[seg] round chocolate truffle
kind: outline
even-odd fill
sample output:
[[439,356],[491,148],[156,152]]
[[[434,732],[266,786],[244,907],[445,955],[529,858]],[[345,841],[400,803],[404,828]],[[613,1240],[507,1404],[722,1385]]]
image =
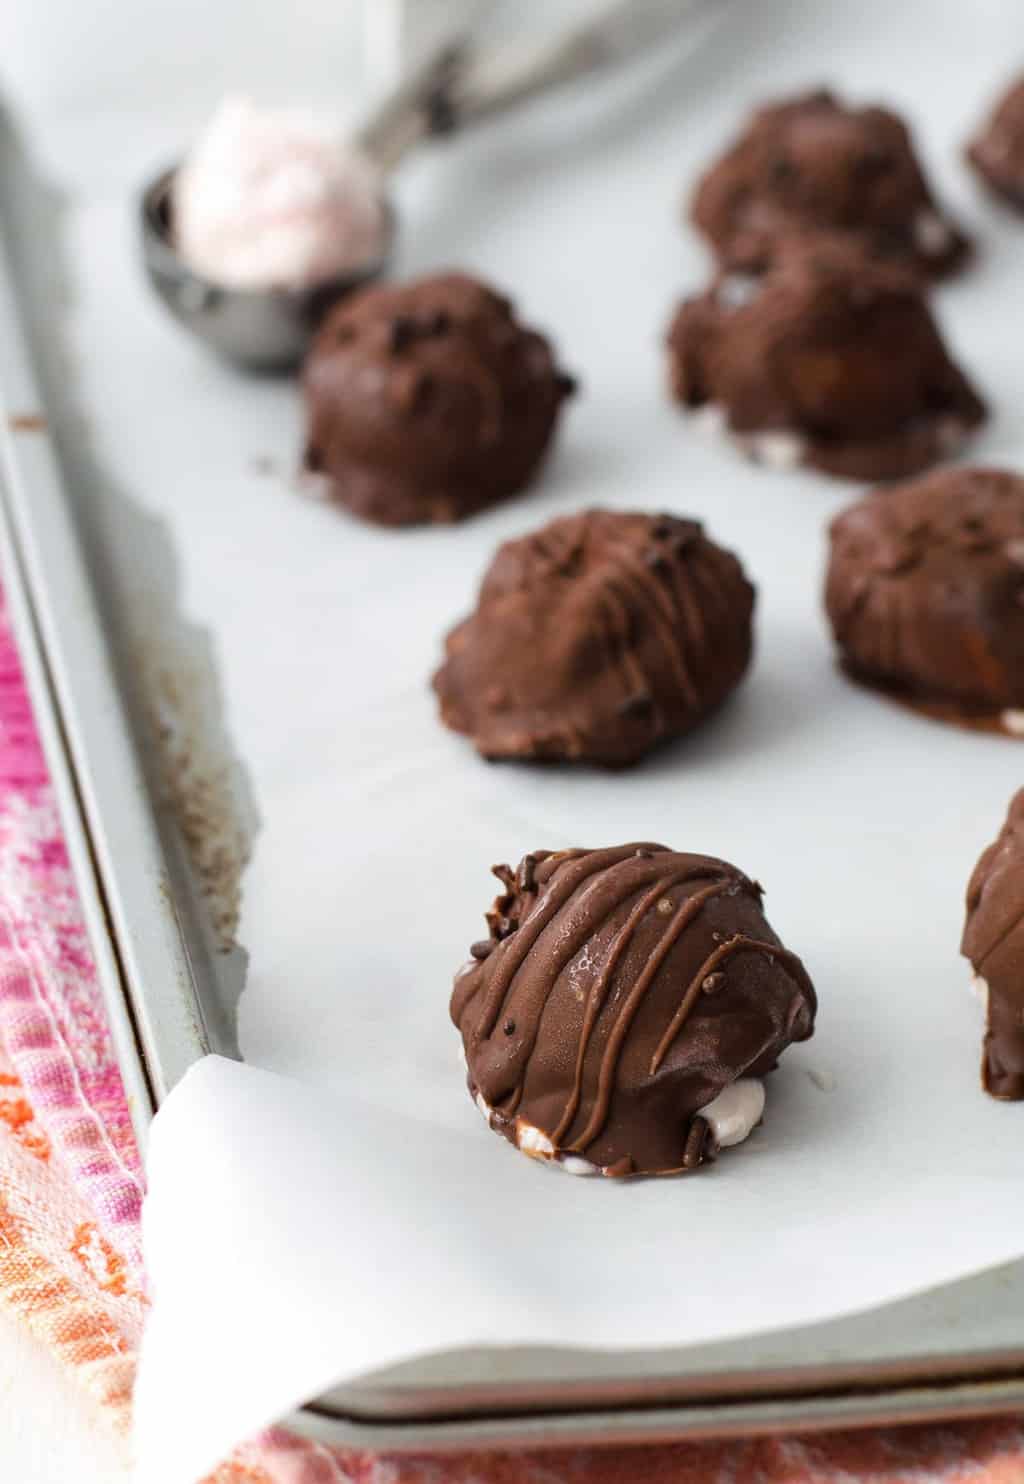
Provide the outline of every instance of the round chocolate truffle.
[[915,155],[908,128],[894,113],[880,107],[848,108],[827,91],[818,91],[756,110],[742,134],[701,180],[692,203],[692,221],[708,238],[722,266],[733,271],[760,272],[774,261],[780,242],[792,235],[822,232],[844,233],[869,254],[900,263],[924,278],[946,274],[962,263],[968,242],[937,207]]
[[747,455],[780,468],[806,464],[843,478],[888,479],[916,473],[951,453],[985,416],[984,404],[950,357],[918,283],[904,270],[880,264],[839,239],[792,239],[770,270],[757,280],[718,279],[706,293],[682,303],[668,333],[671,387],[676,399],[690,409],[703,408],[706,422],[723,428]]
[[558,369],[549,341],[519,323],[509,300],[465,274],[444,274],[397,286],[375,286],[345,300],[329,315],[312,348],[303,376],[309,418],[305,466],[326,477],[332,497],[361,517],[387,526],[455,521],[518,493],[529,483],[551,441],[560,409],[575,383]]
[[831,552],[826,588],[826,607],[843,660],[854,675],[943,712],[943,702],[952,715],[987,716],[1011,731],[1022,729],[1024,701],[1024,479],[1008,472],[957,467],[938,471],[922,479],[870,493],[842,512],[831,524]]
[[536,852],[525,857],[515,872],[505,865],[494,868],[504,887],[487,917],[490,933],[456,977],[450,1012],[463,1040],[470,1092],[491,1126],[524,1152],[579,1174],[662,1175],[693,1169],[713,1158],[720,1147],[741,1142],[761,1119],[764,1078],[788,1045],[813,1034],[816,994],[800,959],[783,947],[763,916],[761,887],[721,859],[675,852],[657,844],[631,844],[609,849]]
[[962,952],[971,962],[977,986],[986,1003],[987,1023],[983,1046],[982,1080],[985,1090],[1000,1100],[1024,1100],[1024,789],[1015,794],[998,839],[982,853],[968,884]]
[[444,723],[471,737],[482,756],[492,759],[573,760],[620,767],[634,762],[657,744],[687,732],[726,698],[743,676],[751,657],[754,592],[735,556],[711,542],[697,522],[672,516],[592,510],[555,520],[535,533],[501,545],[483,580],[476,611],[448,634],[445,661],[433,679]]
[[971,164],[990,187],[1018,210],[1024,211],[1024,76],[1017,79],[1001,99],[980,132],[968,145],[967,156]]

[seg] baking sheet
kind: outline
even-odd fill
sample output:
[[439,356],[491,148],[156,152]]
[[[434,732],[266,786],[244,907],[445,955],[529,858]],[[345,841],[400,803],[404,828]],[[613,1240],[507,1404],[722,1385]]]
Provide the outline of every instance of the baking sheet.
[[[1024,229],[974,194],[955,151],[1002,78],[1016,38],[1012,13],[999,6],[872,4],[740,6],[694,62],[670,58],[450,149],[414,168],[403,190],[409,272],[458,261],[511,287],[528,317],[551,330],[586,385],[539,491],[454,531],[372,531],[301,495],[292,478],[302,425],[294,388],[240,379],[200,356],[150,304],[138,276],[121,181],[81,201],[69,224],[80,300],[71,326],[93,438],[114,483],[169,520],[183,559],[187,608],[216,633],[232,731],[250,772],[263,822],[247,884],[240,937],[253,956],[240,1036],[250,1061],[329,1091],[332,1108],[303,1121],[317,1157],[280,1159],[245,1132],[264,1124],[226,1082],[212,1107],[193,1078],[163,1113],[165,1162],[153,1164],[155,1198],[173,1234],[182,1207],[161,1197],[183,1167],[219,1170],[204,1219],[211,1250],[234,1251],[223,1281],[257,1263],[266,1228],[234,1225],[253,1188],[298,1271],[296,1324],[349,1313],[360,1295],[379,1296],[380,1245],[387,1230],[387,1297],[370,1324],[336,1324],[304,1391],[413,1351],[460,1343],[685,1344],[848,1312],[1021,1254],[1020,1111],[986,1101],[977,1090],[978,1017],[957,952],[963,883],[1021,777],[1019,744],[941,729],[849,687],[835,672],[819,607],[825,520],[857,491],[804,475],[772,475],[698,439],[664,400],[658,343],[675,296],[705,277],[704,252],[675,221],[681,189],[728,134],[749,99],[830,77],[858,96],[891,98],[911,114],[944,195],[981,239],[980,266],[937,297],[954,348],[993,400],[994,419],[977,456],[1018,464],[1022,445],[1014,338],[1006,329],[1024,259]],[[525,1162],[483,1128],[465,1094],[446,1008],[451,979],[494,891],[486,867],[532,848],[647,838],[728,857],[766,883],[768,918],[815,976],[821,1000],[820,1032],[771,1078],[765,1128],[700,1179],[637,1186],[577,1185]],[[427,683],[445,629],[464,612],[495,543],[585,502],[695,514],[742,555],[759,586],[757,666],[735,702],[699,734],[624,776],[488,767],[438,724]],[[177,1385],[188,1406],[251,1350],[253,1334],[224,1326]],[[271,1378],[282,1408],[299,1394],[296,1350],[282,1344]],[[291,1212],[319,1216],[287,1229]]]

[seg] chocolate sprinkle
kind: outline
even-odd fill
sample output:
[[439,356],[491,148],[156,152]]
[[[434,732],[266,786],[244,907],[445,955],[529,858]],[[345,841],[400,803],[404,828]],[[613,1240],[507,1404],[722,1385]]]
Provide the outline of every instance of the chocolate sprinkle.
[[694,1169],[704,1162],[706,1147],[709,1141],[710,1127],[706,1119],[698,1114],[692,1120],[684,1148],[683,1163],[683,1168],[687,1170]]
[[627,717],[642,717],[649,716],[654,706],[654,700],[650,692],[643,691],[635,693],[625,698],[620,704],[618,710],[620,716]]
[[[416,336],[416,326],[414,320],[408,316],[396,316],[391,322],[389,328],[389,348],[393,354],[399,354],[411,345]],[[335,336],[335,344],[339,343]]]

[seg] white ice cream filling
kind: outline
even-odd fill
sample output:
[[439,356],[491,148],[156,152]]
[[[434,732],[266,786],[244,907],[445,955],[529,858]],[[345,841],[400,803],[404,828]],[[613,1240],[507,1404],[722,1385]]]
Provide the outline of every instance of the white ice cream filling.
[[717,403],[707,403],[691,412],[691,426],[702,436],[715,439],[726,435],[728,431],[726,410],[722,405]]
[[349,273],[378,259],[387,229],[379,176],[374,164],[341,136],[335,126],[303,110],[258,108],[244,98],[229,98],[222,104],[182,164],[174,181],[174,236],[179,253],[198,272],[217,284],[249,289],[298,288]]
[[555,1153],[555,1146],[549,1137],[540,1129],[517,1119],[516,1126],[516,1139],[517,1147],[523,1152],[533,1157],[552,1158]]
[[[719,1148],[733,1147],[743,1142],[762,1119],[765,1103],[765,1087],[760,1079],[742,1078],[727,1087],[714,1099],[698,1111],[707,1122]],[[593,1176],[602,1173],[600,1166],[578,1155],[560,1155],[549,1136],[540,1129],[520,1119],[515,1119],[515,1141],[519,1150],[530,1157],[555,1163],[567,1173],[576,1176]],[[473,1097],[477,1107],[489,1125],[493,1127],[493,1110],[478,1089]]]
[[799,466],[806,454],[806,444],[804,439],[795,433],[780,430],[740,437],[739,442],[756,462],[777,470],[790,470]]
[[596,1175],[600,1173],[599,1167],[591,1162],[579,1156],[567,1155],[562,1158],[560,1162],[561,1168],[571,1175],[587,1177]]
[[715,440],[725,438],[732,442],[743,454],[766,467],[783,471],[795,469],[803,462],[807,451],[807,441],[798,433],[783,428],[751,433],[736,432],[729,427],[727,410],[721,403],[707,403],[690,413],[691,426],[702,436]]
[[762,1081],[754,1078],[741,1078],[727,1087],[711,1102],[699,1109],[699,1113],[709,1124],[720,1148],[732,1147],[744,1141],[761,1120],[765,1104],[765,1089]]
[[1015,736],[1024,736],[1024,710],[1018,709],[1007,709],[1002,712],[1000,717],[1001,723],[1005,730]]

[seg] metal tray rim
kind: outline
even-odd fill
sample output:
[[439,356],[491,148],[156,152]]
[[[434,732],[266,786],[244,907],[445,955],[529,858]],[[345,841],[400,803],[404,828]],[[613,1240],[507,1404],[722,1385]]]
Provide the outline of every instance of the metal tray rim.
[[[124,1071],[143,1138],[150,1118],[187,1066],[210,1051],[200,959],[190,935],[196,900],[182,900],[182,875],[168,858],[83,552],[79,546],[48,417],[18,320],[13,277],[0,245],[0,410],[8,429],[4,442],[4,573],[60,803]],[[630,1408],[576,1391],[570,1410],[499,1416],[482,1411],[470,1420],[450,1416],[466,1399],[454,1388],[446,1416],[440,1406],[429,1415],[375,1416],[346,1388],[305,1406],[286,1420],[297,1430],[327,1442],[394,1448],[461,1448],[492,1440],[513,1443],[661,1436],[699,1436],[874,1424],[914,1418],[1024,1409],[1024,1349],[999,1352],[1016,1376],[996,1380],[971,1374],[979,1355],[962,1352],[961,1380],[930,1387],[926,1361],[901,1385],[877,1384],[883,1373],[868,1361],[858,1362],[859,1385],[828,1396],[799,1389],[815,1371],[812,1347],[801,1361],[777,1367],[772,1396],[757,1395],[757,1368],[733,1364],[726,1398],[698,1385],[699,1369],[679,1378],[688,1403],[668,1407],[637,1402],[635,1374]],[[932,1364],[947,1374],[957,1351],[935,1351]],[[810,1343],[832,1324],[787,1333]],[[750,1355],[753,1342],[730,1342],[734,1361]],[[693,1364],[712,1347],[695,1347],[688,1353]],[[1013,1268],[1024,1285],[1024,1262]]]

